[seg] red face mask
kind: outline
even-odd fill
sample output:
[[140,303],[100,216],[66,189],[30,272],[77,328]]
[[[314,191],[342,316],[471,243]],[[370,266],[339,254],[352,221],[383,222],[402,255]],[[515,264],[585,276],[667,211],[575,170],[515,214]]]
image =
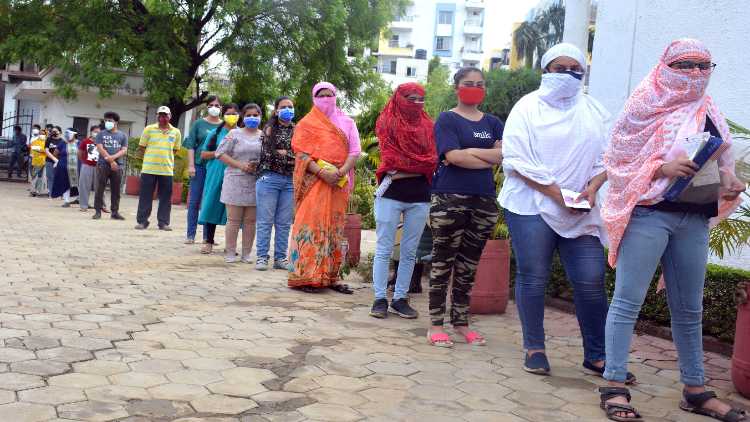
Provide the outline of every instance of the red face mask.
[[485,89],[482,87],[469,87],[463,86],[458,89],[458,98],[461,103],[468,105],[477,105],[482,103],[485,97]]

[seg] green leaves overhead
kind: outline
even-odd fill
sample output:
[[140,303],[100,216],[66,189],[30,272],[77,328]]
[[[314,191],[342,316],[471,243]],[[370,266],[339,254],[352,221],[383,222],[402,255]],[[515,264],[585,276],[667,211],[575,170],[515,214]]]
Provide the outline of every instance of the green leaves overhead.
[[0,17],[7,25],[0,25],[0,58],[5,62],[35,62],[43,67],[53,66],[61,71],[54,81],[61,96],[72,99],[80,89],[97,88],[101,96],[111,96],[124,80],[123,71],[142,71],[150,102],[170,105],[175,122],[183,112],[202,103],[208,92],[198,83],[200,89],[196,92],[196,76],[210,63],[226,69],[236,84],[234,100],[265,102],[282,93],[296,97],[302,112],[309,107],[311,86],[319,80],[328,79],[346,92],[350,104],[363,100],[368,85],[376,78],[371,59],[365,59],[362,53],[376,42],[381,29],[407,6],[407,0],[28,0],[0,4]]

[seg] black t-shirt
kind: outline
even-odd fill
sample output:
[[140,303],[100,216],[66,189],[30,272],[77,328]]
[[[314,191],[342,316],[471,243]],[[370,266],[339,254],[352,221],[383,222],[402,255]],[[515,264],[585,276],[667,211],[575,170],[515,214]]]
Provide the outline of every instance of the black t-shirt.
[[435,124],[435,139],[440,162],[436,171],[432,186],[432,193],[446,193],[495,197],[496,193],[493,172],[491,168],[481,169],[470,169],[441,163],[449,151],[470,148],[482,148],[489,149],[493,148],[495,141],[502,139],[504,124],[496,117],[485,113],[480,121],[471,121],[453,112],[442,112]]
[[[53,154],[56,149],[56,147],[57,143],[62,139],[60,138],[54,138],[48,137],[45,141],[45,149],[48,149]],[[48,157],[46,157],[46,162],[51,163],[55,162],[54,161]]]
[[407,203],[430,202],[430,185],[425,176],[421,176],[417,177],[405,178],[392,181],[390,185],[382,196],[385,198]]

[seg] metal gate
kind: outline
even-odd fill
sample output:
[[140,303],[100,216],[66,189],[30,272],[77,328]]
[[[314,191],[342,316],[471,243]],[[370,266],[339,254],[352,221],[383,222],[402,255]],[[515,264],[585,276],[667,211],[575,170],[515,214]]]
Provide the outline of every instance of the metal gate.
[[20,126],[23,134],[30,138],[35,116],[33,110],[26,110],[22,109],[14,113],[7,113],[3,114],[2,127],[0,134],[0,180],[29,181],[29,167],[30,159],[28,151],[25,144],[20,152],[21,170],[22,177],[18,178],[17,161],[13,173],[13,177],[10,178],[9,170],[13,161],[18,159],[18,148],[13,144],[14,126]]

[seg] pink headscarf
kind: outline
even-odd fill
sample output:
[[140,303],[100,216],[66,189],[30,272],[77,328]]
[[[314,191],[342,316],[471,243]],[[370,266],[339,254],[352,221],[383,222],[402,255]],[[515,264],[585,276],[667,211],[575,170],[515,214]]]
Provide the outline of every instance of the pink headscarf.
[[[666,49],[659,62],[629,97],[621,116],[612,129],[610,145],[605,157],[609,183],[609,189],[601,214],[610,239],[609,262],[613,268],[616,263],[619,245],[629,222],[633,208],[640,203],[646,205],[658,203],[669,183],[668,178],[652,179],[663,163],[673,160],[682,150],[681,139],[704,130],[707,115],[714,122],[727,146],[732,142],[725,118],[705,91],[711,74],[695,70],[688,72],[672,69],[669,64],[684,60],[711,61],[711,54],[701,41],[693,39],[680,39],[672,42]],[[719,157],[719,164],[722,171],[734,174],[734,162],[728,149]],[[719,201],[719,218],[729,215],[740,202]]]

